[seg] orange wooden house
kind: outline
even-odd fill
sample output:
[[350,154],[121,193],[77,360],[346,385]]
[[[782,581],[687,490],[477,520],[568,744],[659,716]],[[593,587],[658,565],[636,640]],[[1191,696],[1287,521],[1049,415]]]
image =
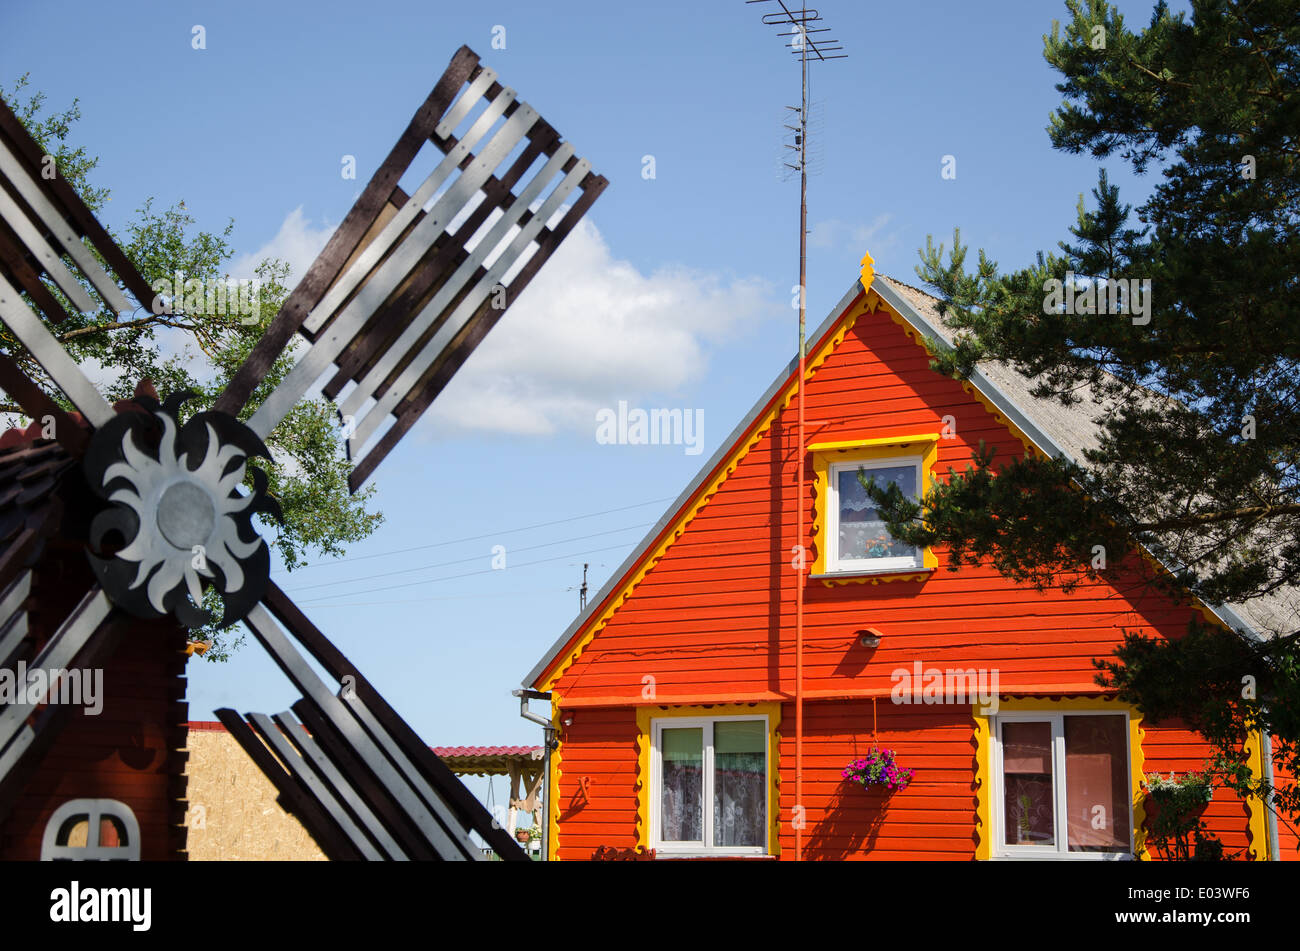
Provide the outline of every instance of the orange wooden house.
[[[1109,656],[1127,631],[1178,639],[1196,611],[1232,628],[1262,632],[1296,604],[1294,591],[1239,607],[1178,603],[1134,581],[1134,563],[1115,564],[1068,595],[1015,583],[985,565],[948,572],[945,550],[914,550],[890,540],[856,479],[859,466],[911,493],[969,463],[981,440],[996,447],[999,460],[1032,452],[1079,457],[1099,437],[1091,412],[1033,398],[1028,380],[1002,365],[984,366],[965,384],[931,370],[927,348],[952,342],[932,297],[868,268],[808,341],[804,447],[798,444],[797,360],[790,364],[585,610],[524,679],[525,686],[551,701],[556,742],[548,772],[548,857],[587,860],[598,850],[654,850],[656,857],[951,859],[1156,859],[1146,841],[1143,776],[1201,768],[1210,747],[1178,723],[1153,724],[1094,684],[1093,658]],[[1267,809],[1217,788],[1202,817],[1230,854],[1257,860],[1297,857],[1297,837]],[[892,793],[868,791],[841,772],[875,745],[896,751],[899,765],[916,770],[910,786]],[[1250,744],[1253,769],[1272,767],[1267,735]],[[800,465],[803,469],[803,539],[797,535]],[[807,545],[808,571],[792,568],[799,543]]]

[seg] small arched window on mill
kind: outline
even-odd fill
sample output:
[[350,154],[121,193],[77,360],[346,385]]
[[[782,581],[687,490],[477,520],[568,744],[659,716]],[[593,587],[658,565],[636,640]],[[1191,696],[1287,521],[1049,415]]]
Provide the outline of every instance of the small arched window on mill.
[[41,852],[41,861],[138,861],[140,857],[139,825],[131,809],[121,802],[110,799],[75,799],[65,803],[55,810],[44,830]]

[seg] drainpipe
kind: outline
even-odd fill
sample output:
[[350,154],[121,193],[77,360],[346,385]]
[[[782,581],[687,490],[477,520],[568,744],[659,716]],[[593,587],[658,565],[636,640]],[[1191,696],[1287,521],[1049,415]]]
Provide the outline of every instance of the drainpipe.
[[1274,779],[1272,742],[1270,733],[1261,727],[1263,772],[1265,781],[1270,788],[1270,793],[1265,803],[1267,828],[1269,837],[1268,850],[1270,861],[1279,861],[1279,843],[1276,810],[1274,804],[1274,796],[1272,790]]
[[520,688],[512,691],[512,695],[520,699],[520,716],[543,727],[543,810],[541,850],[542,860],[547,861],[549,857],[549,832],[552,791],[550,787],[550,761],[552,749],[557,745],[556,730],[551,720],[529,711],[528,704],[530,699],[551,700],[551,693]]

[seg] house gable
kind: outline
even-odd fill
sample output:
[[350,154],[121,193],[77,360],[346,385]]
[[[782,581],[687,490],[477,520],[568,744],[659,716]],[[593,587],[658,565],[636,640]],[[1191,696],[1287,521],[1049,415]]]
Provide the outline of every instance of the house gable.
[[[796,573],[790,565],[796,518],[795,418],[793,373],[656,538],[533,681],[559,694],[558,705],[737,702],[789,698],[793,692],[793,649],[783,631],[793,629]],[[980,564],[949,573],[942,552],[938,569],[921,577],[883,575],[889,584],[853,585],[833,591],[811,580],[805,592],[805,697],[889,696],[891,671],[921,656],[939,665],[1000,668],[1004,687],[1026,693],[1065,689],[1096,694],[1092,657],[1108,655],[1128,630],[1179,637],[1194,610],[1149,590],[1136,572],[1113,567],[1100,582],[1084,582],[1074,593],[1036,592]],[[1041,433],[1032,437],[1013,421],[1019,408],[995,403],[972,381],[955,381],[930,370],[924,335],[887,301],[893,285],[883,285],[886,296],[873,293],[850,299],[810,351],[805,443],[817,445],[948,431],[937,441],[936,475],[965,468],[982,440],[1004,460],[1053,448]],[[813,558],[819,545],[813,462],[806,458],[805,484]],[[873,654],[856,644],[855,631],[870,626],[885,632],[885,643]]]

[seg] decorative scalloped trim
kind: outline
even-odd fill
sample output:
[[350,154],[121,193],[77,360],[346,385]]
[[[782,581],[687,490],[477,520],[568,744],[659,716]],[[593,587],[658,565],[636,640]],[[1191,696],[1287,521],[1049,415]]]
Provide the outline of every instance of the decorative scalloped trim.
[[831,587],[838,585],[859,584],[869,583],[874,584],[886,583],[896,581],[923,581],[929,579],[934,573],[933,568],[919,573],[913,572],[887,573],[851,576],[840,578],[817,578],[824,586]]
[[637,709],[637,770],[635,788],[637,798],[636,819],[636,832],[637,844],[644,849],[649,849],[650,828],[649,799],[651,743],[650,733],[651,707],[642,707]]
[[[1272,846],[1268,834],[1266,810],[1256,797],[1247,796],[1244,803],[1247,816],[1247,825],[1248,853],[1254,861],[1268,861]],[[1261,733],[1257,730],[1249,734],[1249,746],[1247,763],[1252,775],[1261,777],[1265,776],[1263,757],[1263,738]],[[1262,843],[1262,850],[1255,848],[1256,843]]]
[[[538,689],[551,690],[628,599],[636,587],[653,568],[696,516],[712,498],[749,452],[767,433],[778,414],[788,408],[796,393],[796,381],[793,374],[784,391],[773,403],[772,407],[757,423],[750,436],[744,440],[726,461],[719,473],[696,498],[637,570],[630,580],[587,630],[560,664],[553,666],[554,673],[544,680]],[[860,317],[870,312],[863,305],[873,299],[879,303],[879,298],[873,294],[847,309],[838,329],[805,364],[805,380],[810,379],[825,361],[839,346]]]
[[780,855],[780,753],[782,705],[780,701],[752,701],[754,702],[707,704],[681,706],[665,705],[643,706],[637,708],[637,773],[635,788],[637,796],[636,831],[638,846],[648,850],[650,846],[650,833],[651,721],[657,718],[679,717],[744,715],[750,713],[767,716],[769,754],[772,767],[769,779],[769,855]]
[[[1145,819],[1145,795],[1142,790],[1145,761],[1143,743],[1146,733],[1142,726],[1142,713],[1134,705],[1120,701],[1114,696],[1095,696],[1072,694],[1063,694],[1055,697],[1039,697],[1011,696],[999,698],[998,711],[1014,711],[1054,713],[1070,709],[1095,710],[1102,704],[1110,704],[1129,712],[1130,779],[1133,829],[1132,834],[1134,856],[1146,862],[1151,858],[1146,845]],[[971,707],[974,722],[976,807],[976,860],[992,859],[992,818],[990,798],[991,782],[990,751],[991,732],[988,714],[979,713],[980,705],[976,704]]]
[[[559,843],[559,821],[560,801],[559,786],[561,775],[561,760],[562,742],[557,742],[555,750],[551,750],[549,786],[547,797],[547,812],[550,825],[547,837],[547,859],[553,861],[558,859]],[[552,692],[551,719],[552,724],[561,724],[560,715],[560,694]]]
[[975,768],[976,805],[975,824],[976,847],[975,860],[988,860],[992,858],[990,795],[991,776],[989,763],[990,739],[989,716],[978,713],[979,705],[972,705],[974,725],[972,740],[975,746],[974,764]]

